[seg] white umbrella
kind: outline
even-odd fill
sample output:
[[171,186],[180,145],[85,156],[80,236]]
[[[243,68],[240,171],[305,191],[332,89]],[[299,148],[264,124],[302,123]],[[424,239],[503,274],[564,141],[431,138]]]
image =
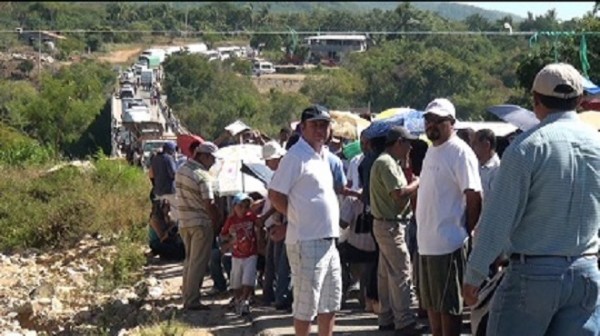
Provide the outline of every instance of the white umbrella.
[[261,158],[262,154],[262,149],[261,145],[245,144],[234,145],[221,148],[216,154],[221,157],[209,171],[216,177],[216,192],[221,196],[230,196],[240,192],[250,193],[254,192],[265,193],[266,189],[263,182],[252,176],[241,171],[242,167],[242,163],[265,163]]

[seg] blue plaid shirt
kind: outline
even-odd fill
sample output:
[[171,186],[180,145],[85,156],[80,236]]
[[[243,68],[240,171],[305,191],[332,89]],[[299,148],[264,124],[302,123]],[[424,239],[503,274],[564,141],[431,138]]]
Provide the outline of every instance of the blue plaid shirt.
[[468,261],[464,283],[479,286],[486,278],[489,266],[502,252],[535,255],[575,256],[598,252],[598,234],[600,223],[600,137],[598,132],[580,121],[574,111],[551,114],[535,127],[519,136],[505,151],[490,197],[484,206],[473,251]]

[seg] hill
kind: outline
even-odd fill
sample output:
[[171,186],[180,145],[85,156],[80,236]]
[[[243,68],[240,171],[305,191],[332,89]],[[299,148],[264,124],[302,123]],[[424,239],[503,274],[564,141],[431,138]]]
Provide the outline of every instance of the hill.
[[[395,9],[401,2],[324,2],[238,2],[232,3],[240,6],[244,6],[250,4],[256,9],[266,5],[270,6],[271,11],[277,13],[310,11],[316,8],[335,10],[346,10],[356,12],[367,11],[378,9],[386,11]],[[518,15],[506,12],[484,9],[474,6],[448,2],[411,2],[411,5],[418,9],[434,12],[447,19],[460,21],[473,14],[478,14],[491,21],[495,21],[503,18],[507,16],[512,16],[514,21],[519,21],[523,19]],[[180,3],[173,3],[173,7],[187,7],[187,8],[209,4],[211,2],[182,2]]]

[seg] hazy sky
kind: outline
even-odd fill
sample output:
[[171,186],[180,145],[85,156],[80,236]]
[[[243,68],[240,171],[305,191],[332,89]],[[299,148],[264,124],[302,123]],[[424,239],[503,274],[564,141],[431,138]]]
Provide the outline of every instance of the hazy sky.
[[472,5],[485,9],[498,10],[516,14],[522,17],[527,18],[527,11],[531,12],[535,15],[543,15],[549,10],[553,8],[557,10],[557,17],[562,20],[568,20],[574,17],[581,17],[584,13],[593,9],[594,5],[594,1],[588,2],[579,1],[559,2],[548,1],[544,2],[459,2],[457,3]]

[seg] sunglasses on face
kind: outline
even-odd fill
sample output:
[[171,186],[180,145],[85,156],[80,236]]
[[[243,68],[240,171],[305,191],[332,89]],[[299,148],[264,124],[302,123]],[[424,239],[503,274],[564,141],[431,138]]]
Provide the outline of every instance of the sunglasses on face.
[[432,115],[427,115],[424,117],[425,123],[426,123],[432,124],[430,123],[436,124],[440,124],[446,121],[450,121],[453,119],[449,118],[440,117]]

